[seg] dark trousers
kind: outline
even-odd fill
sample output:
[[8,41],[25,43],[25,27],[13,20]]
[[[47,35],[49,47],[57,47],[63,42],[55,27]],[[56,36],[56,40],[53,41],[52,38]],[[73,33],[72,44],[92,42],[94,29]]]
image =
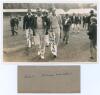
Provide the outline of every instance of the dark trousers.
[[67,43],[69,39],[69,31],[64,31],[64,35],[63,40],[64,41]]
[[96,49],[96,40],[90,40],[90,51],[91,57],[96,58],[97,54],[95,53],[97,52]]
[[16,24],[16,30],[18,30],[19,24]]
[[16,34],[17,36],[17,32],[15,31],[15,27],[11,27],[12,36],[14,36]]
[[35,36],[35,31],[36,30],[32,29],[33,33],[33,36]]
[[33,33],[32,35],[35,36],[36,33],[35,32],[36,29],[29,27],[25,29],[31,29]]
[[85,26],[85,22],[83,22],[83,29]]

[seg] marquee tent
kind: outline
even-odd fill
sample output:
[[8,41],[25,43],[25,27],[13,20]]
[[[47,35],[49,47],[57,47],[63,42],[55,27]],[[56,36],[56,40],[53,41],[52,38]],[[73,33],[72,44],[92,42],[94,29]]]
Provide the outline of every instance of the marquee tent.
[[96,13],[96,10],[92,8],[88,8],[84,9],[71,9],[65,13],[70,14],[74,14],[72,13],[79,14],[89,14],[91,10],[95,11],[93,12]]
[[66,14],[66,12],[62,9],[56,9],[56,14]]

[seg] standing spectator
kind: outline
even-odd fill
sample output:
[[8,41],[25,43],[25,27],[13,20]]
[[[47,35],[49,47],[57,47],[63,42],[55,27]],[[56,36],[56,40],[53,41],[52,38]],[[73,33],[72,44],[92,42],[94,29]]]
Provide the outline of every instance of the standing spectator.
[[18,25],[19,30],[20,29],[23,28],[22,24],[22,20],[23,20],[20,14],[18,17],[19,24]]
[[66,14],[65,18],[63,22],[64,22],[63,25],[64,36],[63,41],[65,41],[66,44],[70,43],[69,42],[69,34],[71,23],[71,19],[70,19],[68,14]]
[[13,37],[16,33],[16,36],[18,34],[15,29],[16,25],[16,21],[14,16],[11,16],[10,23],[12,35]]
[[96,52],[97,38],[97,21],[96,17],[91,17],[90,22],[91,20],[91,22],[88,34],[89,35],[90,43],[90,49],[91,57],[89,58],[93,59],[96,58]]
[[51,51],[55,59],[57,56],[57,48],[59,43],[60,37],[60,29],[62,28],[62,24],[61,17],[58,15],[56,15],[56,9],[54,8],[52,8],[52,14],[50,16],[50,30],[51,28],[50,35],[51,49]]
[[77,25],[78,29],[78,32],[82,31],[81,30],[81,26],[82,18],[80,14],[78,14],[78,27]]
[[73,32],[75,32],[76,26],[76,16],[74,12],[72,16],[71,16],[72,28]]
[[19,19],[17,15],[15,18],[16,26],[16,30],[18,30],[19,24]]
[[75,18],[75,25],[78,33],[79,33],[80,27],[81,19],[79,15],[78,14]]
[[87,29],[87,25],[88,27],[87,23],[88,25],[88,17],[85,15],[84,14],[82,21],[83,19],[83,27],[86,31]]

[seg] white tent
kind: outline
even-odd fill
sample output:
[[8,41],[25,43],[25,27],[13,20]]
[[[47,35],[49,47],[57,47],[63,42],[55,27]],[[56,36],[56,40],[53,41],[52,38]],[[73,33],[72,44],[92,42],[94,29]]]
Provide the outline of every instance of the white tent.
[[76,14],[89,14],[91,10],[95,11],[93,12],[96,13],[96,10],[92,8],[86,8],[84,9],[71,9],[65,13],[71,14],[75,13]]
[[[4,9],[3,12],[6,13],[20,13],[27,12],[27,9]],[[62,9],[56,9],[56,14],[66,14],[66,12]],[[46,11],[47,12],[49,11],[46,9],[42,9],[42,12]],[[31,9],[32,12],[36,12],[36,9]]]
[[[27,12],[27,9],[5,9],[2,11],[7,13],[8,12],[22,12],[20,13],[24,12]],[[32,12],[36,12],[36,9],[31,9]],[[43,9],[41,10],[43,11],[47,11],[49,10]]]
[[48,10],[46,9],[42,9],[42,12],[45,12],[43,11],[48,12]]
[[66,14],[66,12],[62,9],[56,9],[56,14]]

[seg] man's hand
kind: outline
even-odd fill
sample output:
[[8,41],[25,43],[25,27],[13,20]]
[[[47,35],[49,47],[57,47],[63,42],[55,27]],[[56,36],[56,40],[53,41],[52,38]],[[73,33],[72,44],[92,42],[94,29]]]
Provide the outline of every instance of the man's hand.
[[60,30],[64,29],[63,28],[61,24],[60,26]]
[[53,32],[53,29],[50,29],[50,32]]

